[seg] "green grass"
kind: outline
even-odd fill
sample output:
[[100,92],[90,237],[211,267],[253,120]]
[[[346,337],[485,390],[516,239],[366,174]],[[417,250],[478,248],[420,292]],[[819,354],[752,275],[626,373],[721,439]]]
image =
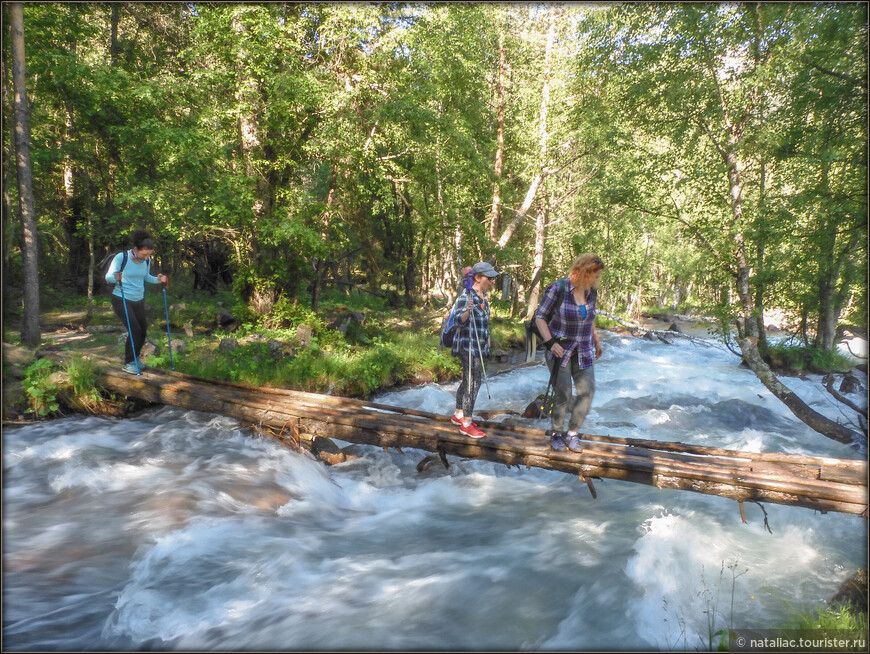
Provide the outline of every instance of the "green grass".
[[832,372],[846,372],[851,368],[852,364],[836,350],[828,352],[814,347],[773,345],[765,348],[762,355],[767,363],[776,370],[787,372],[799,372],[803,371],[821,374]]
[[[193,341],[185,352],[174,354],[175,369],[179,372],[254,386],[280,387],[315,392],[331,391],[337,394],[364,397],[410,380],[426,370],[432,380],[443,380],[459,374],[459,366],[446,352],[438,353],[432,335],[412,332],[397,333],[392,340],[386,341],[376,337],[369,347],[351,346],[340,339],[341,333],[330,330],[332,334],[313,338],[310,346],[298,351],[295,357],[273,358],[266,342],[241,343],[235,351],[218,353],[215,342],[204,339]],[[169,368],[168,352],[149,358],[148,364]],[[272,338],[282,335],[272,332]]]
[[96,365],[93,361],[86,359],[81,355],[74,355],[68,359],[66,366],[66,370],[68,378],[68,383],[74,395],[79,398],[87,398],[95,401],[100,399],[100,395],[97,389],[96,376]]
[[786,621],[785,628],[805,630],[815,629],[848,630],[868,630],[868,619],[867,612],[851,604],[835,605],[810,611],[797,612]]

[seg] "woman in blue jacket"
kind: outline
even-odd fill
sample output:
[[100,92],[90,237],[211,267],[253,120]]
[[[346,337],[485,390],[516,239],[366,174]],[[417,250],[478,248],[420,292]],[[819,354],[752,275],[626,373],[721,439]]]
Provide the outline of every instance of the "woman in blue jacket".
[[146,338],[147,327],[144,296],[145,292],[144,283],[158,284],[168,282],[168,276],[164,274],[152,275],[150,271],[150,260],[154,247],[154,241],[146,229],[135,229],[131,236],[133,247],[125,252],[119,252],[113,259],[105,276],[106,282],[115,285],[111,299],[113,310],[125,327],[130,326],[126,344],[123,370],[135,374],[146,367],[139,362],[138,369],[136,363]]

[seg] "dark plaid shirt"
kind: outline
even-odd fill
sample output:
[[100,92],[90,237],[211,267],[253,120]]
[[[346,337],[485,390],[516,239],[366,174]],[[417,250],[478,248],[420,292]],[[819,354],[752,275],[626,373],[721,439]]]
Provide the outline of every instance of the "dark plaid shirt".
[[[472,290],[474,306],[468,320],[464,323],[460,322],[460,315],[465,312],[469,298],[468,292],[463,292],[457,299],[454,306],[457,328],[452,348],[451,355],[455,357],[463,355],[467,356],[471,346],[473,357],[488,356],[489,352],[490,329],[489,324],[490,309],[486,297],[479,295],[476,290]],[[474,324],[472,328],[472,319]]]
[[[595,360],[595,350],[593,338],[594,322],[596,311],[597,289],[593,289],[587,294],[585,306],[586,316],[582,315],[582,305],[578,305],[574,298],[574,287],[569,278],[565,279],[566,290],[564,299],[558,311],[554,311],[558,291],[559,279],[548,287],[534,317],[546,320],[546,316],[553,314],[548,324],[552,336],[559,339],[565,351],[561,361],[561,366],[566,367],[573,353],[577,351],[579,367],[583,369],[591,367]],[[555,356],[549,350],[546,355],[549,361]]]

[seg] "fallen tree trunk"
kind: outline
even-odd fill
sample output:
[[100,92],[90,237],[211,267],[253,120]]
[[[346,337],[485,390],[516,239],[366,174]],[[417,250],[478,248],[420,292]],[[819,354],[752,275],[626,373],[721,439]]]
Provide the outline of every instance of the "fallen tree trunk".
[[754,343],[749,338],[744,337],[737,340],[746,363],[768,390],[785,404],[797,418],[822,435],[842,443],[851,444],[865,440],[863,435],[822,415],[811,408],[798,396],[779,381],[775,374],[763,360]]
[[295,441],[310,441],[319,436],[384,447],[415,448],[440,454],[482,459],[514,466],[535,466],[574,474],[591,484],[590,478],[610,478],[659,487],[717,495],[738,501],[769,502],[866,516],[867,508],[867,462],[775,454],[760,455],[697,446],[584,434],[583,453],[551,451],[543,430],[503,426],[496,423],[480,423],[487,429],[487,439],[476,440],[465,437],[443,416],[345,398],[278,389],[256,388],[207,380],[150,369],[138,377],[111,368],[100,372],[101,383],[109,390],[153,402],[224,415],[288,432]]

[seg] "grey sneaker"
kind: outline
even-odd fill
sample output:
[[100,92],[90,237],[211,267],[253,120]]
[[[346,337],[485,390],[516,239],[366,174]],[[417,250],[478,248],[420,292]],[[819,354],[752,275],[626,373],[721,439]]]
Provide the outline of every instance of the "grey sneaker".
[[137,369],[135,362],[130,362],[125,364],[122,368],[123,371],[133,374],[138,374],[139,372]]
[[550,432],[550,447],[555,451],[564,451],[567,447],[561,432]]
[[577,434],[571,434],[569,431],[567,441],[567,447],[573,452],[578,453],[582,451],[582,444],[580,439]]

